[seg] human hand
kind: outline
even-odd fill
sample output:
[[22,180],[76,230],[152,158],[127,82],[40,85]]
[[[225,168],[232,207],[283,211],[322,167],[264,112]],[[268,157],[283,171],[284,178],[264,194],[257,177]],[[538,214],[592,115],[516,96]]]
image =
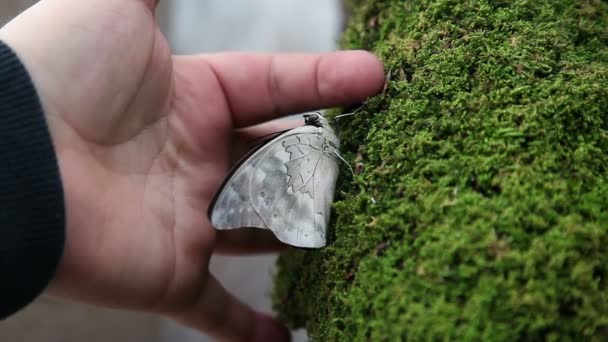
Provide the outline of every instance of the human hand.
[[65,194],[67,221],[67,241],[58,272],[49,289],[51,294],[98,305],[161,314],[221,339],[232,340],[282,340],[287,338],[287,331],[274,318],[251,310],[228,293],[207,270],[211,253],[251,253],[274,251],[282,246],[268,232],[243,230],[217,233],[206,217],[207,208],[229,167],[232,148],[243,141],[234,139],[234,130],[261,123],[285,114],[358,102],[380,90],[384,79],[382,66],[376,58],[364,52],[344,52],[321,55],[216,54],[173,57],[154,20],[155,0],[43,0],[0,31],[0,38],[15,50],[27,67],[39,93],[58,157]]

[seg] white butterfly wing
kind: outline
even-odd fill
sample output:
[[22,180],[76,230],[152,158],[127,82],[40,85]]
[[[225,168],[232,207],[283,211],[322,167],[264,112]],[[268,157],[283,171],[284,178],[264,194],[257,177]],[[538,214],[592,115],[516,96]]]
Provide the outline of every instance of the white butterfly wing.
[[214,227],[218,229],[234,229],[244,227],[248,227],[267,228],[263,221],[255,211],[251,205],[248,192],[249,176],[255,172],[255,169],[250,162],[245,161],[224,186],[214,203],[211,213],[211,221]]
[[[317,128],[311,127],[296,128],[296,134],[281,139],[281,144],[274,144],[272,151],[272,158],[277,158],[285,161],[281,168],[276,168],[274,163],[260,163],[256,169],[256,180],[250,183],[250,196],[253,206],[259,215],[280,240],[295,246],[314,248],[323,247],[326,242],[326,232],[330,216],[330,208],[336,180],[338,175],[338,166],[333,156],[322,151],[324,138]],[[261,191],[265,191],[262,197]]]
[[338,165],[332,154],[328,154],[323,151],[324,136],[318,128],[311,126],[303,126],[286,132],[268,143],[243,162],[226,184],[216,201],[211,213],[212,223],[217,229],[227,229],[243,227],[257,227],[271,229],[281,241],[295,246],[314,248],[321,247],[325,245],[331,202],[333,198],[335,184],[338,174]]
[[247,227],[270,228],[254,209],[249,194],[249,186],[256,183],[254,177],[262,175],[256,171],[259,164],[264,163],[268,165],[267,169],[272,171],[275,179],[286,179],[286,174],[283,166],[289,159],[289,155],[282,150],[275,148],[282,146],[281,141],[292,135],[297,134],[302,130],[307,131],[315,131],[312,126],[303,126],[296,129],[288,131],[268,142],[248,156],[244,157],[228,179],[222,187],[220,192],[212,204],[210,214],[211,222],[214,227],[221,230]]

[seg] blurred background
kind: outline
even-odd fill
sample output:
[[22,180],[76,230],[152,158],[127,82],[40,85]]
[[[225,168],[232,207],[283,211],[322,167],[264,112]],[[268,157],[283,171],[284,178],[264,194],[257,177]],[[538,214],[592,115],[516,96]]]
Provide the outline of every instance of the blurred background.
[[[162,0],[157,13],[159,21],[176,54],[223,51],[294,52],[324,52],[336,49],[336,43],[343,25],[343,8],[339,0]],[[16,315],[0,323],[0,341],[15,342],[82,342],[128,342],[135,341],[158,342],[179,342],[210,341],[210,339],[196,332],[176,325],[169,321],[136,313],[102,309],[41,297],[35,303]],[[270,293],[276,255],[246,258],[230,257],[216,257],[212,259],[211,270],[229,290],[256,309],[271,311]],[[2,0],[0,4],[0,27],[36,2],[32,0]],[[296,331],[293,341],[306,341],[306,334],[302,331]]]

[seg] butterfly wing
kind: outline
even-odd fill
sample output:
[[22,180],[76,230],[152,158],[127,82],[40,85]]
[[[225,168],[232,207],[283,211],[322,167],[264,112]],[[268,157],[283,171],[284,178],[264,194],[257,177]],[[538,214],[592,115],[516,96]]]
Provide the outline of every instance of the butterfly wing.
[[250,178],[255,171],[256,164],[262,160],[261,156],[265,154],[265,149],[271,146],[273,142],[279,140],[281,135],[288,135],[290,130],[274,133],[264,138],[231,169],[227,178],[211,203],[208,214],[212,224],[215,228],[221,230],[247,227],[268,228],[263,221],[255,211],[251,205],[248,189]]
[[310,126],[302,126],[287,132],[269,142],[243,161],[226,183],[213,205],[210,213],[212,224],[218,229],[230,229],[242,227],[270,228],[281,241],[298,247],[321,247],[325,245],[326,228],[329,222],[329,214],[339,167],[333,156],[323,151],[323,134],[318,128]]
[[286,171],[283,165],[288,161],[289,156],[282,147],[282,140],[297,134],[302,130],[315,130],[309,126],[303,126],[285,132],[265,143],[259,145],[251,151],[236,164],[231,171],[229,176],[210,205],[209,216],[214,227],[221,230],[246,227],[269,228],[259,215],[257,211],[253,208],[249,190],[250,184],[255,184],[255,177],[260,175],[258,168],[260,164],[266,165],[265,170],[272,170],[272,178],[278,181],[277,187],[286,187],[286,183],[281,185],[281,180],[286,179]]
[[276,158],[285,161],[281,168],[276,168],[274,162],[268,163],[260,163],[256,169],[256,180],[250,183],[250,197],[254,208],[267,225],[281,241],[298,247],[316,248],[325,246],[326,240],[326,231],[329,221],[330,207],[338,174],[338,165],[332,154],[327,154],[324,150],[324,137],[319,129],[308,126],[295,129],[295,134],[282,138],[280,145],[276,144],[268,158]]
[[247,189],[249,184],[249,176],[254,170],[250,162],[244,162],[241,166],[225,184],[216,200],[214,201],[212,209],[210,213],[211,222],[214,227],[221,230],[248,227],[267,228],[264,222],[255,211],[251,205]]

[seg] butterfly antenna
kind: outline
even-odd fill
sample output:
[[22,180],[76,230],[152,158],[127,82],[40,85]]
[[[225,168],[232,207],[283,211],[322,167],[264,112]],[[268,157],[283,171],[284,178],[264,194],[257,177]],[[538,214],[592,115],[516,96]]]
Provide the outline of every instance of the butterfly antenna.
[[336,132],[339,137],[340,134],[338,118],[339,119],[343,117],[351,116],[356,114],[365,106],[363,105],[362,105],[359,107],[354,111],[350,113],[343,114],[335,116],[334,119],[335,124],[336,128]]
[[353,169],[349,163],[336,151],[334,151],[334,152],[338,158],[344,162],[347,165],[351,172],[354,178],[355,176],[355,174]]
[[354,111],[350,113],[347,113],[335,116],[334,118],[336,121],[341,118],[344,117],[351,116],[356,114],[365,106],[363,105],[362,105],[359,107]]

